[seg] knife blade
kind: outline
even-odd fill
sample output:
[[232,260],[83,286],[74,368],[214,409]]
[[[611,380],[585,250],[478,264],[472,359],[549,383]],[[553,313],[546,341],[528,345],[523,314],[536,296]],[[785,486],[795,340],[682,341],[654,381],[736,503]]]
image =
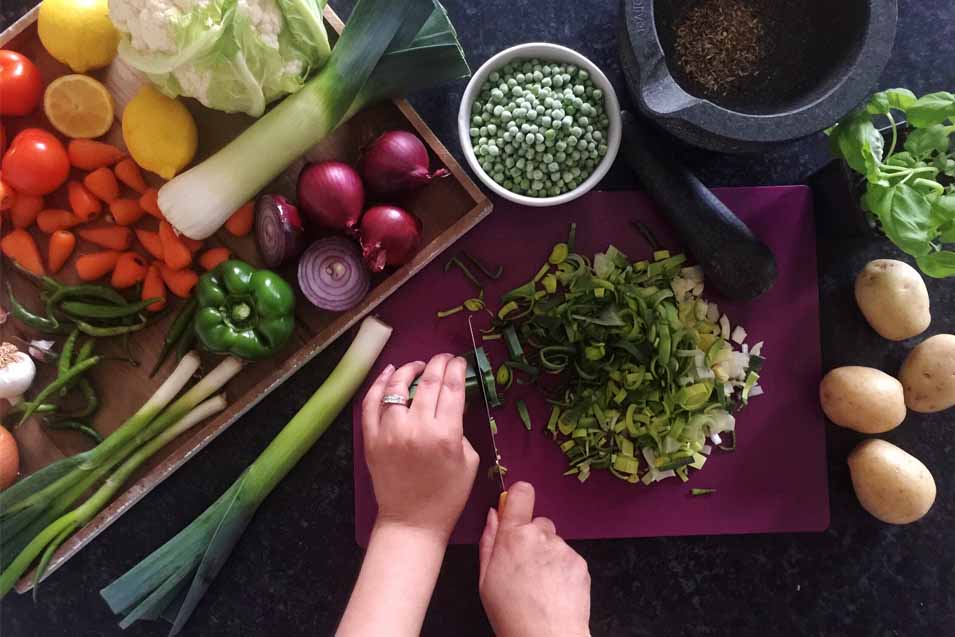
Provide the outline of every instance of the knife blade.
[[[478,383],[480,387],[488,421],[488,427],[490,434],[495,458],[494,461],[494,469],[498,476],[500,483],[501,492],[499,497],[498,512],[503,511],[507,496],[507,490],[504,478],[505,469],[501,463],[501,455],[497,443],[497,426],[496,421],[491,412],[486,389],[484,385],[483,378],[479,378]],[[477,359],[477,344],[471,316],[469,314],[468,319],[469,331],[475,357]],[[476,370],[479,374],[481,370]]]

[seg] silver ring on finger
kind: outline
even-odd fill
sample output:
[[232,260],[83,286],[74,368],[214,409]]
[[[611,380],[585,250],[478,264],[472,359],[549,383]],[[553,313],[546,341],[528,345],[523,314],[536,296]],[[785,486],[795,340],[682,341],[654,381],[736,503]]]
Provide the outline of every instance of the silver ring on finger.
[[382,397],[381,403],[384,405],[393,405],[408,406],[409,403],[409,399],[399,394],[387,394]]

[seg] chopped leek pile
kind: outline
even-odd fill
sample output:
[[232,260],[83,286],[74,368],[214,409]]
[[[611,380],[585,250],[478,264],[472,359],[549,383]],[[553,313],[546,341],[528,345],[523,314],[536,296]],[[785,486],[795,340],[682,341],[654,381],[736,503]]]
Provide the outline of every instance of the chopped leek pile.
[[714,445],[723,445],[723,436],[735,435],[734,412],[763,391],[758,387],[762,342],[749,349],[744,328],[731,329],[729,319],[703,297],[703,275],[700,267],[687,267],[685,256],[657,250],[652,261],[632,262],[612,245],[592,260],[573,252],[573,227],[569,242],[558,244],[532,281],[504,295],[496,326],[503,336],[511,359],[506,365],[526,375],[547,391],[553,408],[546,426],[568,458],[570,474],[585,482],[594,470],[606,470],[626,482],[650,484],[675,476],[687,482],[690,469],[702,469]]

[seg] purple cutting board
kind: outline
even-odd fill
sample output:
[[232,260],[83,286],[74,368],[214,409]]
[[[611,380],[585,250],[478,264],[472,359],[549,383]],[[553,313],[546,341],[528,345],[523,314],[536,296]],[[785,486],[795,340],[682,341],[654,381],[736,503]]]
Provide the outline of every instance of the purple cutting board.
[[[777,258],[779,277],[771,291],[752,303],[724,302],[710,289],[705,295],[749,332],[748,343],[765,342],[766,363],[760,380],[767,394],[754,399],[737,418],[738,446],[734,453],[716,451],[702,471],[692,473],[688,484],[673,478],[649,487],[629,484],[597,471],[586,483],[562,475],[566,468],[565,456],[543,430],[551,410],[532,389],[515,385],[506,395],[504,407],[494,413],[499,427],[498,441],[509,484],[519,479],[533,483],[537,493],[537,515],[552,517],[561,535],[568,539],[823,531],[829,526],[829,511],[824,419],[816,396],[821,367],[815,236],[810,191],[806,186],[718,189],[716,194],[770,246]],[[462,250],[506,269],[501,281],[486,287],[489,300],[533,277],[555,243],[565,239],[570,221],[577,222],[577,250],[589,256],[612,243],[634,259],[649,257],[649,248],[630,223],[639,220],[649,225],[664,246],[679,250],[672,232],[646,196],[638,192],[597,192],[555,209],[530,209],[497,200],[494,213],[446,254]],[[378,315],[396,329],[370,378],[388,363],[398,365],[445,351],[460,353],[471,349],[465,313],[438,321],[434,312],[456,305],[474,293],[460,272],[443,273],[444,257],[425,269],[378,309]],[[498,485],[487,477],[491,442],[483,406],[474,404],[465,416],[465,433],[481,455],[482,465],[472,495],[452,537],[453,543],[475,543],[481,534],[488,507],[496,504]],[[363,453],[359,409],[354,414],[356,538],[364,547],[375,519],[376,504]],[[517,398],[526,399],[535,431],[526,432],[513,405]],[[485,343],[493,364],[504,361],[505,350],[499,341]],[[716,495],[690,497],[690,487],[717,488]],[[475,316],[475,328],[486,326],[488,317]]]

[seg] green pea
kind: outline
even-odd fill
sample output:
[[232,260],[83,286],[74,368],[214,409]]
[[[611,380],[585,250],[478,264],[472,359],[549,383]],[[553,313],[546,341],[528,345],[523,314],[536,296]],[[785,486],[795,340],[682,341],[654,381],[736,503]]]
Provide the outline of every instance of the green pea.
[[496,105],[493,110],[493,112],[494,116],[499,117],[500,117],[503,112],[505,112],[505,111],[504,107],[500,105]]
[[506,110],[504,110],[501,114],[501,121],[506,123],[507,122],[511,121],[512,117],[513,117],[511,112]]
[[600,144],[598,147],[598,152],[601,157],[605,156],[607,154],[608,150],[608,146],[605,144]]
[[583,85],[578,84],[573,87],[573,91],[574,95],[578,96],[582,96],[585,92],[585,89]]
[[526,136],[525,137],[525,142],[529,145],[534,144],[535,140],[535,135],[531,132],[527,132]]
[[472,127],[469,132],[471,137],[473,138],[479,136],[479,129],[477,128]]
[[476,115],[472,117],[472,124],[475,126],[480,126],[484,123],[483,119],[480,115]]

